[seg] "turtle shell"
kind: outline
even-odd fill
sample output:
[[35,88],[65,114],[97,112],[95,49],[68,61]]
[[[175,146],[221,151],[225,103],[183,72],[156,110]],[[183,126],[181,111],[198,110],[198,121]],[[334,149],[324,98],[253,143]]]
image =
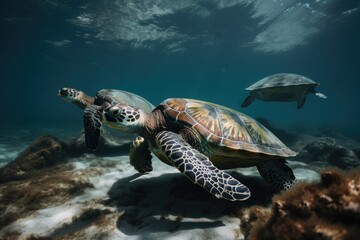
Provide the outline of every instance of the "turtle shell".
[[95,99],[95,103],[96,105],[100,105],[104,103],[106,101],[110,103],[111,105],[116,104],[120,104],[127,105],[142,109],[144,111],[149,113],[150,112],[155,108],[152,104],[142,97],[133,93],[121,90],[113,89],[102,89],[96,94]]
[[262,89],[280,87],[285,87],[305,85],[313,86],[315,87],[319,85],[319,83],[317,83],[306,77],[301,75],[290,73],[280,73],[278,74],[272,75],[264,78],[255,83],[247,88],[245,89],[250,91]]
[[250,152],[285,157],[294,156],[298,154],[290,149],[283,143],[271,132],[257,121],[244,114],[223,106],[212,103],[192,99],[174,98],[165,100],[161,105],[165,117],[177,124],[190,127],[198,131],[203,138],[203,141],[210,143],[209,146],[218,147],[224,147],[233,150],[244,150]]

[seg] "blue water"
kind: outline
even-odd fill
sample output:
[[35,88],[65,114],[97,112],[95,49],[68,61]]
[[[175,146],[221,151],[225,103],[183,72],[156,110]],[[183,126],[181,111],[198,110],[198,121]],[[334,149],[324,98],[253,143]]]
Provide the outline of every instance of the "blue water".
[[[143,96],[155,105],[170,97],[185,97],[206,100],[237,109],[253,117],[265,117],[278,127],[291,128],[295,126],[308,127],[330,125],[356,135],[360,135],[360,110],[359,106],[360,72],[360,5],[359,1],[322,0],[312,1],[289,1],[258,0],[210,1],[188,0],[183,1],[129,0],[98,1],[31,0],[6,0],[0,2],[1,54],[0,72],[2,89],[0,98],[2,104],[0,122],[4,128],[31,125],[61,126],[65,128],[71,124],[82,124],[81,110],[61,100],[56,94],[60,87],[75,87],[91,95],[103,88],[115,88],[133,92]],[[240,104],[249,93],[243,89],[264,77],[281,72],[290,72],[304,75],[321,84],[317,89],[328,96],[327,101],[312,95],[308,97],[304,107],[298,111],[295,103],[273,103],[256,101],[247,108],[240,108]]]

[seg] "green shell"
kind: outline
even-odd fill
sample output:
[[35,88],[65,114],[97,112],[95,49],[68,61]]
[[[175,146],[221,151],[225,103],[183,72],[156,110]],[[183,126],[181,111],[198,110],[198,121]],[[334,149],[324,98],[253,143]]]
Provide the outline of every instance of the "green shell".
[[234,150],[244,150],[250,152],[284,157],[294,156],[298,154],[290,149],[283,143],[271,132],[258,122],[250,117],[244,114],[223,106],[212,103],[190,99],[186,99],[170,98],[161,103],[165,117],[178,124],[191,127],[198,131],[205,141],[212,143],[211,146],[224,147]]
[[278,73],[280,74],[275,74],[264,78],[258,81],[252,85],[247,88],[246,89],[246,90],[253,91],[271,88],[282,88],[298,86],[311,87],[315,87],[319,85],[319,83],[317,83],[306,77],[301,75],[290,73]]
[[139,108],[146,112],[150,112],[155,108],[152,104],[142,97],[133,93],[121,90],[113,89],[102,89],[96,94],[95,99],[95,103],[96,105],[100,105],[104,103],[106,101],[110,103],[112,105],[120,103],[120,104],[132,106]]

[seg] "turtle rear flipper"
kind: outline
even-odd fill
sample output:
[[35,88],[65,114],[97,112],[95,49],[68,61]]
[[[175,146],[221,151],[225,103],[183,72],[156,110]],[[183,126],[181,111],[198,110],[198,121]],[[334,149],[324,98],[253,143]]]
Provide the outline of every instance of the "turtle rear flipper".
[[250,196],[250,192],[248,188],[230,175],[223,171],[218,169],[212,164],[208,158],[197,150],[193,148],[177,134],[169,131],[162,131],[156,135],[156,142],[159,148],[167,158],[176,168],[193,182],[201,186],[218,198],[223,198],[232,201],[240,201],[248,199]]
[[243,102],[241,106],[242,107],[246,107],[250,105],[255,99],[255,98],[250,95],[250,96],[247,97]]
[[327,96],[324,94],[323,93],[315,92],[315,95],[321,98],[326,99],[327,99]]
[[94,105],[90,105],[84,109],[83,122],[84,120],[85,141],[86,146],[90,149],[96,149],[98,145],[100,137],[100,131],[102,124],[101,107],[99,106]]
[[280,159],[278,160],[271,160],[262,162],[257,165],[257,168],[260,174],[263,178],[266,181],[278,190],[281,191],[291,189],[289,188],[297,182],[297,181],[293,173],[292,169],[285,164],[285,160],[284,159]]

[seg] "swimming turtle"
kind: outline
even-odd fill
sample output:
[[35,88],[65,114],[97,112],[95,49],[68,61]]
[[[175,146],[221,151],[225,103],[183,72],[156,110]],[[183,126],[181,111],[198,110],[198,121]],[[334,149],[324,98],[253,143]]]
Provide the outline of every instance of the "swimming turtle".
[[88,96],[84,92],[71,88],[63,88],[59,90],[58,95],[83,109],[84,109],[84,113],[83,117],[84,121],[85,137],[85,142],[88,148],[92,149],[96,149],[100,136],[100,130],[103,123],[112,128],[118,129],[126,132],[127,127],[116,124],[116,120],[104,112],[103,110],[117,104],[124,104],[140,108],[149,113],[155,108],[150,102],[140,96],[130,92],[114,89],[102,89],[96,93],[95,97]]
[[284,102],[297,101],[297,108],[300,109],[304,105],[306,98],[307,94],[311,93],[321,98],[328,98],[323,94],[315,91],[315,88],[321,84],[315,82],[308,78],[304,76],[296,74],[290,73],[280,73],[278,74],[272,75],[264,78],[255,83],[247,88],[245,89],[250,91],[250,95],[242,103],[241,107],[246,107],[252,103],[256,99],[267,101],[275,101]]
[[244,114],[223,106],[198,100],[179,98],[171,98],[164,101],[151,112],[147,113],[141,109],[126,105],[118,104],[104,110],[116,120],[118,125],[126,127],[129,131],[136,132],[140,136],[133,143],[130,150],[130,164],[140,171],[145,166],[151,165],[150,152],[154,154],[163,162],[176,168],[193,182],[199,185],[217,197],[233,201],[241,201],[250,197],[250,192],[248,188],[223,170],[232,168],[256,166],[261,176],[278,190],[285,190],[291,187],[296,181],[293,172],[285,163],[285,158],[294,156],[298,153],[291,150],[272,133],[258,122]]

